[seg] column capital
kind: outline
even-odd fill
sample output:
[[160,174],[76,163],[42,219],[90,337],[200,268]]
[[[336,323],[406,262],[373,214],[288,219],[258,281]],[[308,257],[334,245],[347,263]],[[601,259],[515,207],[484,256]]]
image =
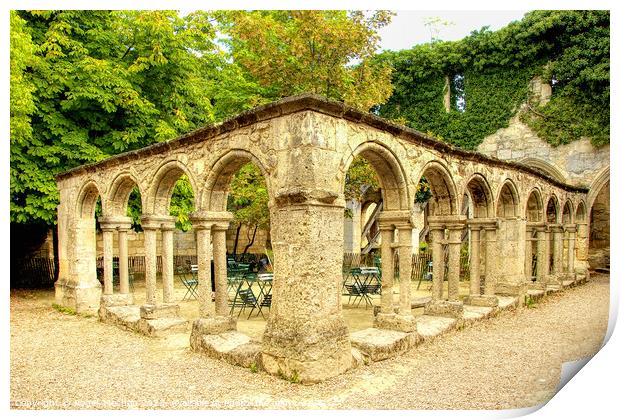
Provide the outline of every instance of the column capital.
[[467,222],[467,217],[463,215],[439,215],[435,216],[429,216],[428,219],[429,226],[431,225],[438,226],[440,225],[444,227],[453,226],[453,229],[463,228]]
[[407,210],[382,210],[379,214],[378,218],[379,224],[389,224],[394,225],[397,229],[400,225],[400,228],[406,228],[402,225],[409,225],[412,229],[412,222],[411,211]]
[[496,229],[498,225],[498,220],[495,218],[474,218],[467,220],[467,224],[470,228],[475,229],[475,228],[480,229],[485,229],[487,230],[492,229]]
[[564,228],[561,224],[549,224],[548,226],[549,230],[555,233],[559,233],[563,232]]
[[110,230],[116,230],[114,229],[123,230],[127,230],[131,228],[132,222],[132,218],[125,216],[103,216],[98,219],[100,226],[103,231]]
[[564,231],[570,233],[575,233],[577,230],[577,225],[575,224],[564,225]]
[[234,215],[230,212],[224,211],[225,212],[203,211],[197,211],[190,213],[189,218],[193,225],[194,229],[206,229],[213,228],[219,230],[223,229],[227,230],[230,222],[234,219]]
[[141,225],[144,230],[155,230],[160,229],[167,230],[171,223],[173,226],[177,218],[173,216],[157,215],[151,215],[149,214],[141,216]]

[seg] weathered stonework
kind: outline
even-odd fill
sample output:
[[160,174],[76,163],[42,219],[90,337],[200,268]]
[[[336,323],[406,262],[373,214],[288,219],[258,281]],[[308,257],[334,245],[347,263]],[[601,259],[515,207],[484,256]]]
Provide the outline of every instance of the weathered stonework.
[[[57,302],[84,312],[96,312],[100,305],[101,287],[95,275],[96,243],[94,213],[97,197],[101,197],[104,225],[104,302],[113,302],[112,255],[118,249],[121,287],[127,289],[127,198],[134,187],[139,187],[143,202],[146,302],[135,321],[135,311],[108,307],[101,319],[112,319],[110,312],[124,312],[145,335],[188,327],[179,317],[173,298],[174,217],[169,216],[170,196],[176,180],[185,173],[194,191],[196,212],[191,216],[196,235],[198,266],[200,320],[193,325],[192,348],[247,365],[258,343],[245,343],[226,316],[226,235],[231,216],[226,210],[228,187],[235,172],[246,162],[254,162],[261,170],[268,186],[272,244],[275,262],[271,309],[260,347],[260,364],[265,371],[311,383],[338,375],[360,361],[353,357],[349,332],[342,316],[341,296],[343,241],[344,182],[348,168],[355,156],[362,156],[374,166],[382,186],[382,210],[379,216],[382,260],[382,294],[377,326],[410,331],[381,330],[393,334],[414,334],[420,323],[411,317],[410,281],[401,281],[399,297],[395,302],[393,265],[398,251],[401,278],[411,278],[411,255],[420,218],[414,201],[418,179],[426,177],[433,192],[429,217],[434,259],[442,262],[446,245],[447,274],[442,263],[433,265],[433,300],[425,306],[425,313],[455,318],[455,325],[462,325],[463,308],[458,289],[461,241],[465,229],[479,230],[478,276],[484,276],[484,290],[472,290],[471,296],[493,296],[511,288],[518,290],[525,281],[525,246],[527,225],[540,222],[545,236],[547,226],[586,222],[587,189],[566,184],[527,166],[458,149],[423,134],[317,96],[301,95],[256,108],[218,126],[202,128],[175,140],[122,154],[95,164],[86,165],[57,176],[60,199],[58,214],[60,274],[56,287]],[[162,258],[163,303],[156,296],[156,260],[159,252]],[[548,260],[554,247],[541,245],[535,251]],[[211,259],[214,263],[215,299],[210,298]],[[577,234],[574,254],[579,258],[583,241]],[[461,214],[467,196],[470,200],[468,215]],[[542,267],[540,277],[542,282],[551,274]],[[444,273],[448,279],[447,300],[443,289]]]

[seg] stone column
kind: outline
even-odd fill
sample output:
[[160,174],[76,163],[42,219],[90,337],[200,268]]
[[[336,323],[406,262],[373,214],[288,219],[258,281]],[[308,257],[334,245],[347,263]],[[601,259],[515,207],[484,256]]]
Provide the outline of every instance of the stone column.
[[576,225],[570,225],[566,227],[566,231],[568,235],[568,243],[567,266],[567,273],[569,280],[574,281],[575,279],[575,243]]
[[491,223],[484,226],[486,242],[485,245],[486,251],[485,274],[485,290],[484,295],[489,296],[495,296],[495,287],[497,283],[497,276],[498,264],[500,264],[498,252],[497,235],[497,226],[495,223]]
[[470,241],[471,245],[470,250],[470,296],[480,296],[480,236],[481,226],[477,225],[470,225]]
[[394,264],[392,245],[394,237],[394,228],[392,224],[379,221],[379,227],[381,238],[381,312],[385,314],[394,313],[393,300]]
[[532,271],[533,249],[532,243],[533,239],[533,234],[535,230],[534,226],[528,224],[526,228],[525,253],[525,268],[524,266],[526,283],[529,287],[532,281]]
[[[337,199],[338,194],[308,185],[304,188],[297,187],[278,192],[274,203],[270,206],[272,243],[274,255],[274,275],[272,291],[272,303],[262,341],[262,365],[267,372],[288,377],[295,376],[305,383],[317,382],[339,374],[349,369],[352,363],[351,346],[348,327],[342,315],[341,301],[343,250],[343,222],[344,200]],[[302,173],[306,167],[303,161],[296,160],[296,167],[288,172]],[[306,168],[315,168],[321,165],[314,163]],[[309,160],[312,155],[309,151],[304,153]],[[304,181],[313,175],[305,173]]]
[[144,231],[145,266],[146,305],[156,305],[156,268],[157,256],[156,252],[157,228],[149,226],[145,226],[143,222],[142,227]]
[[407,315],[411,315],[411,286],[412,264],[412,225],[408,222],[396,224],[398,230],[399,244],[399,258],[400,302],[399,315],[405,316]]
[[103,232],[103,264],[104,286],[103,295],[113,295],[113,236],[115,227],[108,224],[101,224],[101,228]]
[[173,238],[175,227],[175,221],[163,222],[161,227],[162,235],[162,244],[161,248],[162,254],[162,273],[163,295],[163,303],[173,303],[175,299],[174,298],[174,257]]
[[215,275],[215,309],[216,315],[224,316],[228,314],[228,294],[227,289],[228,285],[227,274],[226,245],[226,233],[229,223],[227,222],[221,222],[213,225],[213,255]]
[[129,294],[129,282],[128,259],[128,247],[127,234],[129,229],[124,227],[120,227],[118,231],[119,261],[119,272],[120,294]]
[[563,228],[560,224],[555,224],[551,226],[553,246],[553,272],[552,281],[558,286],[562,289],[563,283],[563,279],[564,275],[562,263],[563,247]]
[[537,228],[537,279],[536,277],[537,288],[547,289],[546,288],[549,271],[549,265],[548,234],[547,229],[544,225]]
[[460,262],[461,240],[463,225],[461,224],[451,224],[447,226],[449,233],[448,276],[448,301],[459,301]]
[[434,300],[443,300],[444,263],[444,255],[443,248],[445,228],[443,224],[429,224],[429,229],[432,240],[432,279],[433,283],[432,298]]
[[199,306],[199,318],[207,318],[215,315],[215,310],[211,295],[211,261],[212,257],[211,246],[211,223],[204,223],[199,224],[192,220],[194,229],[196,232],[197,256],[198,266],[198,282],[197,291]]
[[576,246],[576,254],[575,269],[577,281],[587,281],[589,278],[588,247],[589,243],[589,226],[587,222],[576,222],[577,230],[575,248]]

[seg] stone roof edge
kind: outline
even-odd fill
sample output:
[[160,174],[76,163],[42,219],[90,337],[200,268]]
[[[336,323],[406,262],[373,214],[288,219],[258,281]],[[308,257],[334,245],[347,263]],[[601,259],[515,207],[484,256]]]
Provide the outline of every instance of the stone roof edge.
[[395,123],[367,112],[361,111],[346,105],[341,102],[330,100],[317,94],[303,94],[284,98],[274,102],[256,107],[218,124],[203,127],[168,141],[154,144],[140,149],[119,154],[98,162],[83,165],[55,175],[57,181],[86,173],[94,169],[103,169],[136,159],[145,157],[176,149],[210,139],[222,134],[260,122],[286,115],[309,110],[367,125],[386,132],[412,143],[422,145],[443,153],[447,153],[467,159],[490,164],[495,166],[513,169],[531,174],[567,191],[587,193],[589,188],[563,183],[526,165],[493,158],[478,152],[468,151],[433,138],[416,130]]

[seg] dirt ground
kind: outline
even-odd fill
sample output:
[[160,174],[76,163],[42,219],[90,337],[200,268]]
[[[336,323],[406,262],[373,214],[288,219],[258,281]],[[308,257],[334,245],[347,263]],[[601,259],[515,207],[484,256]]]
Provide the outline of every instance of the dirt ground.
[[[405,355],[359,368],[317,385],[293,384],[262,372],[258,373],[190,352],[186,334],[159,339],[148,338],[98,322],[97,318],[62,314],[51,307],[53,291],[15,291],[11,292],[10,395],[12,408],[39,409],[87,408],[119,409],[132,408],[175,409],[277,408],[416,409],[494,409],[527,407],[542,403],[552,396],[559,380],[562,362],[574,360],[597,353],[606,332],[609,303],[609,275],[594,275],[590,283],[552,295],[533,307],[506,312],[462,330],[449,333],[432,342],[422,344]],[[356,308],[345,307],[345,317],[352,331],[370,326],[373,312],[362,304]],[[239,330],[258,337],[265,323],[260,316],[247,321],[241,316]],[[183,302],[182,311],[191,320],[196,305],[194,301]],[[184,289],[178,288],[177,299],[183,298]],[[135,297],[142,295],[137,284]],[[428,293],[423,285],[420,295]]]

